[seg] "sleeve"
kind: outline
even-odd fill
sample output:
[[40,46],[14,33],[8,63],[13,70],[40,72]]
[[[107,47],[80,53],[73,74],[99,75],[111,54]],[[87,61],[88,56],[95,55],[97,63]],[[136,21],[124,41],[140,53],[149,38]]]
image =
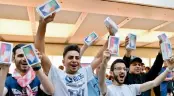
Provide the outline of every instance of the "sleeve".
[[136,95],[140,95],[141,94],[140,89],[140,85],[142,84],[134,84],[130,85],[132,92],[135,92]]
[[131,57],[128,57],[124,56],[123,59],[126,63],[126,68],[129,68],[130,66],[130,61]]
[[91,65],[90,65],[86,67],[85,68],[87,75],[87,81],[90,81],[93,77],[93,73]]
[[158,54],[156,57],[156,59],[153,65],[147,74],[145,74],[145,78],[146,80],[145,79],[146,83],[148,81],[154,80],[158,75],[161,69],[163,64],[163,60],[162,55],[163,54],[159,53]]
[[5,82],[5,86],[7,89],[8,91],[10,88],[10,86],[9,81],[10,83],[8,76]]
[[52,64],[49,72],[48,75],[49,81],[50,79],[53,84],[57,82],[57,80],[60,80],[60,75],[58,74],[61,74],[61,70],[57,68]]
[[[116,95],[117,96],[117,94],[112,93],[115,91],[113,87],[111,86],[113,85],[111,85],[107,86],[106,94],[105,92],[103,95],[104,96],[115,96]],[[118,89],[117,91],[119,91]],[[102,94],[102,93],[101,92],[101,94]]]

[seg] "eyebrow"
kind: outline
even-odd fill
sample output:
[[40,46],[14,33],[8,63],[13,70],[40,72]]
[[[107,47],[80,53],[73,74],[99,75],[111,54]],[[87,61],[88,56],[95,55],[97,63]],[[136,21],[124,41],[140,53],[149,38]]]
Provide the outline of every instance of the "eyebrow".
[[69,57],[79,57],[81,56],[77,56],[69,55]]

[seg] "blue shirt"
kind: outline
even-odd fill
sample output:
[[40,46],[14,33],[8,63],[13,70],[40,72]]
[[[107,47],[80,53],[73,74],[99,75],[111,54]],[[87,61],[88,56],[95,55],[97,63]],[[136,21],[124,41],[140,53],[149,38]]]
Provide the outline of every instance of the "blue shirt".
[[[91,96],[100,96],[100,91],[98,77],[97,76],[93,76],[95,77],[89,81],[88,84],[88,95]],[[111,85],[112,83],[112,81],[107,79],[105,81],[106,85]]]
[[[168,81],[163,81],[160,85],[160,91],[162,91],[166,93],[167,95],[167,89]],[[162,67],[161,71],[159,72],[161,73],[165,71],[166,69],[166,67]],[[171,75],[173,74],[169,73],[167,74],[167,78],[169,78],[173,76]]]
[[[8,92],[6,96],[27,96],[27,94],[25,88],[23,88],[18,84],[16,79],[11,76],[8,76],[5,83],[5,86],[8,90]],[[38,96],[39,95],[38,91],[40,90],[40,82],[38,78],[39,77],[35,77],[35,79],[29,84],[33,92],[33,96]]]

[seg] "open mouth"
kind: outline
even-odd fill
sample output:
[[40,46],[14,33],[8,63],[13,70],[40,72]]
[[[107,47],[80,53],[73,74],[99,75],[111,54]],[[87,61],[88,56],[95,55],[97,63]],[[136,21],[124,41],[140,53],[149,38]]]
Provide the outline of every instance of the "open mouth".
[[78,64],[71,64],[71,67],[75,68],[78,67]]
[[21,64],[24,65],[29,65],[27,63],[25,64]]
[[125,76],[124,74],[120,74],[119,76],[122,80]]

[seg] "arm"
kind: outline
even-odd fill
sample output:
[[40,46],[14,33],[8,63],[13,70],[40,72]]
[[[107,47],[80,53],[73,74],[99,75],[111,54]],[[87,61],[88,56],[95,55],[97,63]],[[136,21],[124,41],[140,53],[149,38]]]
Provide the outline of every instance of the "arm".
[[[98,54],[95,56],[94,60],[92,61],[91,66],[93,70],[93,72],[101,64],[103,58],[102,58],[102,55],[105,49],[106,50],[108,46],[108,40],[105,43],[102,48],[99,50]],[[113,34],[113,32],[112,32],[112,27],[110,26],[109,28],[107,28],[109,32],[110,36],[114,36],[115,34]],[[108,38],[109,39],[109,38]]]
[[172,77],[170,78],[165,78],[164,81],[172,81]]
[[[156,57],[156,58],[153,65],[149,71],[145,76],[147,76],[145,78],[146,80],[144,81],[150,81],[155,79],[158,75],[163,65],[163,60],[161,50],[160,50],[157,56]],[[159,46],[161,42],[162,41],[160,41]],[[160,49],[161,49],[161,48],[160,47]]]
[[41,58],[42,63],[41,64],[43,69],[46,74],[48,74],[49,71],[51,66],[51,62],[47,56],[45,54],[45,35],[47,23],[51,22],[51,20],[52,22],[55,16],[55,14],[52,14],[52,15],[43,20],[42,18],[39,22],[38,30],[36,35],[34,44],[36,48],[40,51],[42,55],[42,60]]
[[[41,69],[41,65],[39,64],[35,64],[37,65],[33,65],[32,67],[39,79],[41,83],[41,87],[42,91],[43,91],[48,94],[51,95],[55,94],[54,93],[54,89],[53,85],[46,75]],[[41,61],[42,57],[42,56],[40,52],[36,50],[36,53]]]
[[37,71],[35,71],[35,72],[39,79],[41,83],[41,90],[50,95],[53,95],[54,93],[54,88],[52,83],[51,82],[42,70],[41,69]]
[[106,95],[107,89],[105,81],[105,74],[107,66],[107,64],[111,56],[110,52],[109,51],[105,51],[103,55],[103,58],[99,72],[99,82],[100,90],[103,96],[105,93]]
[[1,81],[0,86],[0,96],[5,96],[6,95],[8,91],[7,92],[7,88],[3,87],[5,86],[5,82],[6,78],[9,68],[9,66],[5,65],[0,65],[0,83]]
[[88,46],[89,45],[85,44],[81,47],[80,52],[80,58],[82,56],[88,47]]
[[163,73],[158,76],[155,80],[144,83],[140,85],[140,91],[143,92],[144,92],[159,85],[166,77],[169,71],[167,70],[166,69]]
[[128,35],[125,40],[125,48],[126,52],[123,58],[123,59],[126,63],[126,68],[129,68],[130,66],[130,61],[132,53],[132,50],[131,49],[127,49],[126,47],[128,44],[129,40]]
[[91,64],[91,66],[94,72],[94,70],[101,64],[103,57],[102,59],[103,55],[102,55],[104,51],[105,49],[106,51],[108,44],[108,39],[102,48],[101,48],[95,57]]
[[164,80],[169,72],[174,68],[174,61],[173,63],[174,59],[173,57],[172,59],[169,60],[171,61],[166,61],[168,64],[168,66],[166,70],[156,78],[152,81],[147,82],[140,85],[140,91],[143,92],[148,90],[159,85],[163,80],[164,82]]

